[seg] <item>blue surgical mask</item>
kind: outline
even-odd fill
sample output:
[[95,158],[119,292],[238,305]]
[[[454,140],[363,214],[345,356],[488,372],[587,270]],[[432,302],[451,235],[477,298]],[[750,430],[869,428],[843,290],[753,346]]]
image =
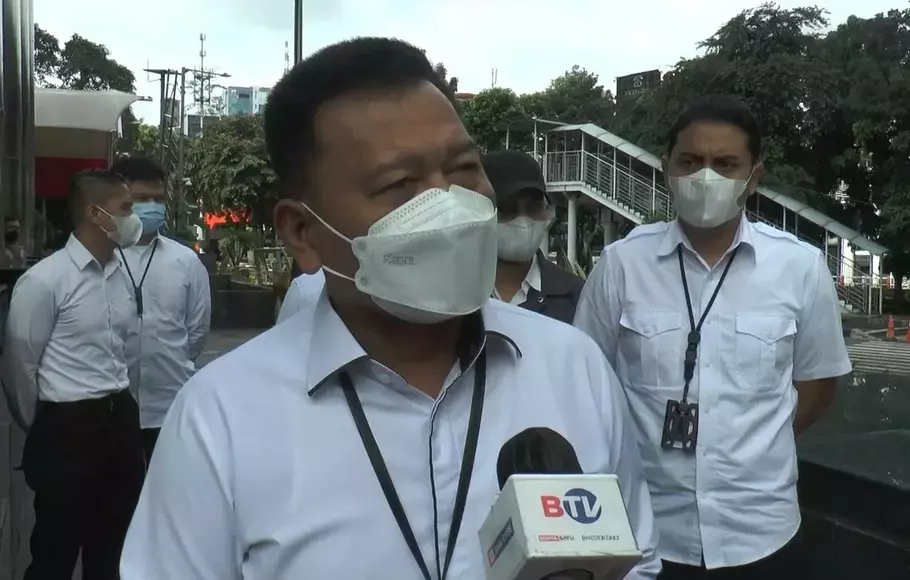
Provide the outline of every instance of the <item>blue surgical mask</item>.
[[165,204],[160,202],[139,202],[133,204],[133,211],[141,220],[144,234],[156,233],[162,228],[165,222]]

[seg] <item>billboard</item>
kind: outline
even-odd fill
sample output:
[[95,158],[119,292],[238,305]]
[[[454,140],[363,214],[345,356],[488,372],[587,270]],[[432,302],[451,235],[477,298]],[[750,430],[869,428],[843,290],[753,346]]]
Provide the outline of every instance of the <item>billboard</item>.
[[624,76],[616,79],[617,88],[616,91],[617,98],[636,96],[655,89],[659,87],[661,82],[661,74],[659,70],[652,70]]

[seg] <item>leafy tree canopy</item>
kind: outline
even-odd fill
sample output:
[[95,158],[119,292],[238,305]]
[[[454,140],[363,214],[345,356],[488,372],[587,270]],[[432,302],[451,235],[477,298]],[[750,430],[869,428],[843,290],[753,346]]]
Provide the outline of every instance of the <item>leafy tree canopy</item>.
[[261,115],[237,115],[226,117],[216,126],[205,129],[199,137],[189,143],[187,150],[185,175],[189,182],[189,190],[206,212],[245,211],[258,226],[271,223],[270,214],[277,195],[276,178],[269,165],[265,144]]

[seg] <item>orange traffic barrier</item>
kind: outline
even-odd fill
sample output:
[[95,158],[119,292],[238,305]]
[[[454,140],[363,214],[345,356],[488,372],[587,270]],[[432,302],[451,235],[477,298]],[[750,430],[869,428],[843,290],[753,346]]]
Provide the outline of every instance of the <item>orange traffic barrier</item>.
[[908,343],[910,343],[910,326],[908,326],[907,331],[905,335],[905,341]]
[[886,336],[887,339],[895,339],[895,328],[893,316],[889,316],[887,327]]

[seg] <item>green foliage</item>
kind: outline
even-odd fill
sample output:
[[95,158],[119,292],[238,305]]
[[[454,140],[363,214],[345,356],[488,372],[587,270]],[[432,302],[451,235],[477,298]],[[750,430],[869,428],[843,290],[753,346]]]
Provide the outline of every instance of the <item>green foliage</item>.
[[239,210],[248,212],[255,225],[263,226],[271,222],[271,211],[277,195],[276,177],[269,166],[261,115],[238,115],[226,117],[215,127],[205,130],[200,137],[190,142],[187,151],[185,176],[189,181],[189,189],[206,212],[218,212],[228,210]]
[[491,88],[480,93],[463,105],[463,119],[467,128],[480,148],[484,151],[492,151],[504,148],[507,134],[513,125],[527,116],[520,103],[518,97],[512,90],[503,88]]
[[118,90],[131,93],[135,91],[135,77],[130,69],[114,60],[110,56],[109,50],[103,45],[92,42],[76,33],[61,47],[57,38],[35,24],[35,59],[36,81],[40,86],[80,90]]

